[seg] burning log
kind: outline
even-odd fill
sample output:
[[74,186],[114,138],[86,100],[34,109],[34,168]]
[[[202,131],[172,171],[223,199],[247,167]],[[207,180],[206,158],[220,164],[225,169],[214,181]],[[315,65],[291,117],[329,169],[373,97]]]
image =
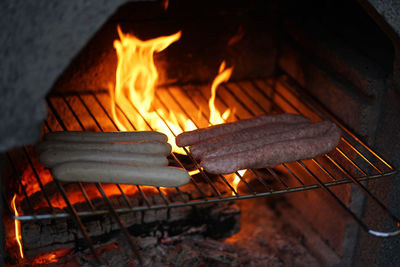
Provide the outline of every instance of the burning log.
[[[239,224],[240,210],[230,202],[222,202],[198,206],[186,206],[169,209],[148,210],[124,213],[119,215],[132,235],[138,237],[151,236],[155,237],[160,236],[166,237],[198,234],[215,238],[228,237],[239,230]],[[27,257],[61,248],[85,248],[85,240],[75,222],[70,218],[64,219],[53,219],[21,222],[21,232],[24,250]],[[118,224],[110,214],[102,214],[95,216],[82,217],[82,221],[95,244],[105,244],[117,236],[121,231]],[[197,190],[193,183],[180,187],[183,196],[188,200],[201,198],[202,193],[208,197],[213,196],[213,189],[205,184],[197,183],[201,191]],[[45,190],[53,206],[55,212],[64,212],[65,207],[55,204],[63,202],[57,199],[60,195],[53,182],[45,184]],[[107,212],[107,206],[104,200],[94,193],[95,184],[83,184],[94,207],[98,210],[103,210]],[[103,184],[104,191],[108,192],[109,198],[114,208],[127,208],[126,202],[121,194],[110,195],[111,189],[114,185]],[[165,204],[161,194],[156,194],[153,188],[142,187],[148,201],[154,205],[160,205]],[[43,204],[43,197],[38,192],[22,202],[20,207],[28,207],[28,201],[33,205]],[[145,205],[144,200],[137,191],[132,195],[127,194],[132,208]],[[68,196],[81,194],[76,183],[63,184]],[[182,200],[182,196],[174,189],[169,189],[165,192],[171,202]],[[87,211],[88,202],[71,199],[72,203],[77,211]],[[224,193],[226,190],[223,184],[214,183],[219,192]],[[49,207],[41,207],[38,212],[52,213]],[[195,175],[195,179],[201,180],[200,175]]]
[[[171,209],[149,210],[141,212],[133,212],[120,215],[130,233],[134,236],[142,237],[149,236],[156,237],[181,236],[197,234],[208,237],[217,238],[228,237],[235,233],[239,230],[239,224],[240,210],[233,203],[224,202],[220,203],[189,207],[191,206],[182,207]],[[49,220],[22,222],[21,228],[23,244],[25,253],[28,257],[41,253],[63,248],[85,248],[85,240],[75,223],[70,219],[58,219],[56,220]],[[81,219],[93,241],[97,244],[102,244],[108,242],[121,233],[118,224],[108,213],[107,215],[93,216]]]

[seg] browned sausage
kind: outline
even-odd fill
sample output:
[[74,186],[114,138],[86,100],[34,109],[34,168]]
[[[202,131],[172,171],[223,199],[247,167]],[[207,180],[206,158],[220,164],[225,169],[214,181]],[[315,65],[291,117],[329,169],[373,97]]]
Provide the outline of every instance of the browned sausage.
[[218,136],[196,144],[190,147],[190,150],[193,157],[197,159],[201,158],[209,152],[220,148],[226,146],[233,144],[237,144],[251,140],[255,140],[261,138],[268,141],[268,136],[289,131],[293,131],[306,125],[311,125],[307,122],[305,123],[296,124],[294,123],[273,123],[255,127],[240,130],[226,135]]
[[341,133],[338,127],[334,124],[332,124],[329,130],[324,135],[308,138],[304,138],[296,140],[290,140],[268,144],[259,148],[247,151],[225,155],[226,156],[208,158],[201,161],[200,164],[207,172],[215,174],[222,174],[231,173],[241,169],[256,168],[271,167],[286,162],[292,162],[298,160],[312,158],[327,153],[336,147],[340,141]]
[[182,133],[176,137],[176,144],[181,147],[195,144],[214,137],[222,135],[229,134],[233,132],[239,131],[243,129],[262,125],[271,123],[275,123],[279,122],[284,123],[298,123],[307,122],[310,120],[303,116],[295,114],[279,114],[275,115],[263,115],[253,118],[230,123],[216,125],[209,127],[186,132]]
[[271,143],[277,142],[281,142],[287,140],[293,140],[312,137],[322,135],[328,131],[332,127],[332,122],[328,121],[325,121],[312,124],[303,124],[299,125],[295,128],[289,129],[289,130],[278,134],[274,134],[264,137],[256,139],[247,139],[246,141],[232,145],[227,145],[221,146],[213,151],[210,151],[202,155],[202,159],[225,155],[250,150],[256,149]]

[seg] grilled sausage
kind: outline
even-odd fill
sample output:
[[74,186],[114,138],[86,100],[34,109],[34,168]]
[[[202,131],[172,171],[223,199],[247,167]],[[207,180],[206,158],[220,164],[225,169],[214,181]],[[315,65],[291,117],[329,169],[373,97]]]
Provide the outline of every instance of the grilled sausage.
[[168,166],[168,161],[166,157],[161,155],[153,154],[136,153],[122,152],[106,151],[94,150],[57,150],[49,149],[42,152],[39,156],[39,161],[45,166],[51,168],[58,164],[67,162],[76,161],[87,161],[123,163],[140,164],[146,165],[161,166]]
[[90,162],[69,162],[60,164],[55,166],[51,170],[53,177],[59,180],[66,181],[96,182],[107,183],[111,183],[132,184],[153,186],[168,187],[174,187],[183,185],[189,182],[190,178],[189,174],[184,169],[173,167],[145,166],[108,163]]
[[325,134],[332,126],[333,123],[329,121],[325,121],[312,124],[302,124],[296,125],[296,127],[284,132],[277,134],[272,134],[268,136],[255,139],[247,139],[246,141],[232,145],[219,146],[218,148],[213,151],[210,151],[202,155],[202,159],[204,159],[236,153],[256,149],[271,143],[280,142],[288,140],[295,140],[303,138],[308,138]]
[[85,142],[95,142],[99,143],[104,142],[129,142],[146,141],[146,140],[166,142],[168,138],[165,134],[159,132],[153,131],[146,131],[124,132],[95,132],[73,131],[59,131],[55,132],[51,132],[45,135],[44,140],[57,141]]
[[338,127],[334,124],[332,124],[328,131],[323,135],[313,137],[272,143],[256,149],[230,154],[220,157],[213,157],[202,160],[200,164],[207,172],[215,174],[222,174],[231,173],[241,169],[256,168],[271,167],[286,162],[312,158],[327,153],[336,147],[340,141],[341,133]]
[[209,152],[218,149],[222,147],[231,145],[235,144],[233,147],[240,143],[261,138],[264,140],[269,140],[269,136],[275,134],[280,133],[284,133],[289,131],[293,131],[306,125],[310,125],[310,122],[297,124],[293,123],[273,123],[265,125],[243,129],[226,135],[218,136],[196,144],[191,146],[190,149],[192,156],[197,159],[201,158]]
[[36,151],[40,154],[46,150],[52,149],[55,150],[91,150],[110,151],[123,152],[144,153],[153,154],[166,155],[170,154],[172,148],[170,144],[164,142],[156,141],[143,141],[124,143],[94,143],[74,142],[52,141],[45,141],[40,143],[36,147]]
[[213,138],[217,136],[228,134],[248,128],[272,123],[298,123],[309,122],[309,119],[303,116],[295,114],[279,114],[277,115],[263,115],[253,118],[230,123],[216,125],[206,128],[199,129],[192,131],[185,132],[180,134],[176,137],[176,144],[180,147],[196,144],[208,139]]

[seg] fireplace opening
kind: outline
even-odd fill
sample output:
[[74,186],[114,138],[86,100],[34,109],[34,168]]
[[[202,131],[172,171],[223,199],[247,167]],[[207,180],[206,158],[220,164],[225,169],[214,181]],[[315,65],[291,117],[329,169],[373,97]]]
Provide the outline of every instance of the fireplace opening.
[[[385,117],[386,94],[391,91],[388,84],[395,72],[393,67],[394,49],[390,40],[358,3],[333,2],[329,1],[320,6],[287,2],[264,1],[221,3],[204,2],[194,9],[183,1],[135,2],[122,5],[91,38],[60,75],[45,99],[48,113],[42,125],[41,134],[56,131],[80,131],[161,130],[142,109],[144,98],[130,102],[125,98],[114,103],[117,84],[115,76],[118,58],[114,48],[116,40],[129,33],[144,41],[181,32],[164,51],[154,55],[159,78],[149,110],[168,133],[170,142],[182,131],[218,123],[241,120],[263,114],[284,113],[302,114],[313,121],[332,120],[343,129],[343,137],[338,147],[329,154],[314,159],[282,164],[277,167],[242,171],[227,175],[210,175],[200,168],[187,149],[174,151],[168,158],[169,165],[182,167],[192,175],[189,185],[174,188],[150,187],[138,185],[87,183],[64,183],[53,179],[48,169],[40,164],[33,144],[10,150],[6,153],[3,192],[10,214],[4,217],[6,236],[6,265],[37,264],[73,265],[150,264],[194,265],[249,266],[350,266],[360,264],[364,251],[356,251],[370,240],[361,233],[387,237],[398,233],[398,219],[386,208],[398,158],[382,157],[373,148],[385,148],[380,127],[387,128],[380,120]],[[233,71],[217,87],[214,103],[220,122],[213,122],[211,105],[213,81],[229,70]],[[375,196],[383,197],[384,201],[376,201]],[[383,191],[373,189],[383,184]],[[342,19],[335,24],[338,13]],[[394,128],[389,136],[398,134]],[[386,226],[382,220],[392,220]]]

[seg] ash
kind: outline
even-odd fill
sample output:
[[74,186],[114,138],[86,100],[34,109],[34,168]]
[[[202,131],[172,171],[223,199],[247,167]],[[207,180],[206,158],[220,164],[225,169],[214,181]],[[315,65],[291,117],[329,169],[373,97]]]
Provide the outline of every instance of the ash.
[[[199,231],[188,232],[177,236],[161,236],[139,237],[134,238],[140,249],[140,253],[144,266],[222,266],[320,266],[321,265],[303,244],[305,236],[291,228],[290,224],[280,217],[280,212],[274,208],[276,200],[269,198],[243,200],[237,203],[241,209],[241,228],[239,232],[227,238],[221,239],[214,239],[197,234]],[[111,242],[112,246],[101,251],[101,255],[107,266],[140,266],[137,258],[125,241],[125,237],[121,235]],[[80,266],[93,266],[92,260],[86,256],[91,253],[87,252],[74,253],[74,261]]]

